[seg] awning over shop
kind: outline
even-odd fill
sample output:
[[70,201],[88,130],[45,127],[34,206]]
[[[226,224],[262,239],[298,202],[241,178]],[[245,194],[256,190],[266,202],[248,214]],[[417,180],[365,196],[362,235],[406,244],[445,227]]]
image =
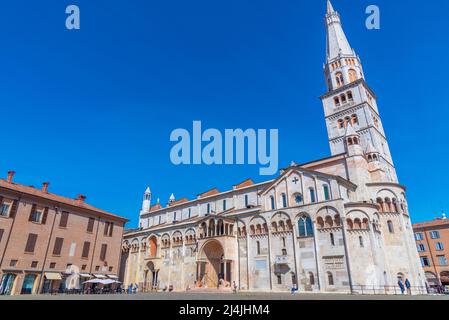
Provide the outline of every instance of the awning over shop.
[[62,278],[60,273],[50,272],[46,272],[45,275],[46,279],[51,280],[61,280]]
[[85,273],[80,273],[80,275],[79,273],[80,277],[88,278],[92,277],[92,275]]
[[107,275],[109,278],[114,279],[118,279],[118,276],[116,275]]
[[95,277],[101,279],[103,279],[107,278],[105,275],[101,274],[94,274]]

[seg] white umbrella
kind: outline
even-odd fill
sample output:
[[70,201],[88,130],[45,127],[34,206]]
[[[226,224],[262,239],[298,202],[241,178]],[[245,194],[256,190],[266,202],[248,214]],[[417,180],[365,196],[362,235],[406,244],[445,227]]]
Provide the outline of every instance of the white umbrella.
[[115,283],[115,280],[107,279],[103,280],[99,280],[99,284],[100,283],[105,285]]
[[83,282],[83,284],[88,283],[102,283],[101,281],[103,280],[97,279],[93,279]]

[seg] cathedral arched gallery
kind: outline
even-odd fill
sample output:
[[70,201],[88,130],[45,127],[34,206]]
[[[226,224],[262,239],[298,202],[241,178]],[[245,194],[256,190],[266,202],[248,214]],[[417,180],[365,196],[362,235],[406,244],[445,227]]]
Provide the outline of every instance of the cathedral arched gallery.
[[360,59],[347,40],[338,14],[329,2],[325,19],[327,35],[327,57],[324,69],[327,91],[321,98],[323,105],[331,152],[331,156],[304,164],[293,163],[287,168],[282,169],[276,179],[259,183],[248,179],[223,192],[213,188],[192,200],[170,198],[168,205],[164,207],[158,202],[152,205],[150,188],[146,190],[140,215],[140,228],[126,231],[122,246],[121,275],[125,285],[138,284],[140,289],[147,290],[153,289],[182,291],[199,288],[229,289],[235,283],[240,290],[257,291],[287,291],[295,284],[299,291],[334,292],[356,291],[363,286],[383,288],[387,294],[398,283],[398,278],[407,279],[416,287],[425,286],[425,278],[418,259],[404,187],[399,183],[378,108],[376,95],[367,83]]

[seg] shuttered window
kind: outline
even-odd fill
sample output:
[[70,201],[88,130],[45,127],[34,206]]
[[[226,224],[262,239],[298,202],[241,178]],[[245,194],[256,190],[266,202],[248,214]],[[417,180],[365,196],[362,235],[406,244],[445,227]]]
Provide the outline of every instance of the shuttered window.
[[54,248],[53,251],[53,255],[55,255],[59,256],[61,253],[64,239],[62,238],[57,237],[55,240]]
[[49,209],[47,206],[44,210],[41,222],[41,224],[46,224],[48,215],[48,211]]
[[60,222],[59,223],[59,227],[65,228],[67,227],[69,214],[68,212],[63,211],[61,214]]
[[109,234],[108,234],[111,238],[113,234],[113,229],[114,225],[111,221],[109,229]]
[[87,232],[93,232],[94,224],[95,219],[93,218],[89,218],[88,224],[87,227]]
[[101,248],[100,257],[100,261],[104,261],[106,260],[107,248],[107,244],[102,244]]
[[25,252],[28,253],[33,253],[34,251],[37,239],[37,234],[33,234],[31,232],[28,236],[27,243],[26,242]]
[[0,229],[0,243],[1,241],[3,236],[4,230],[5,229]]
[[15,217],[18,207],[18,200],[14,200],[13,203],[10,213],[10,217],[13,218]]
[[104,235],[107,236],[108,234],[109,227],[110,223],[109,222],[105,222],[104,229]]
[[82,258],[88,258],[89,254],[90,247],[90,243],[91,242],[85,241],[83,245],[82,256]]

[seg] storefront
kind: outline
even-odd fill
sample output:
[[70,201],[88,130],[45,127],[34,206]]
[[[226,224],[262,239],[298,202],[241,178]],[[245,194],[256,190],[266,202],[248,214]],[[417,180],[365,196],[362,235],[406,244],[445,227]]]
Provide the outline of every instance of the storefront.
[[13,292],[14,285],[17,278],[17,275],[13,273],[6,273],[2,275],[2,276],[0,284],[0,295],[11,295]]
[[44,276],[44,280],[42,289],[41,293],[54,293],[59,291],[59,288],[61,284],[63,284],[62,278],[60,273],[52,272],[45,272]]
[[34,292],[34,288],[36,283],[37,275],[35,274],[26,274],[23,281],[21,292],[21,294],[31,294]]

